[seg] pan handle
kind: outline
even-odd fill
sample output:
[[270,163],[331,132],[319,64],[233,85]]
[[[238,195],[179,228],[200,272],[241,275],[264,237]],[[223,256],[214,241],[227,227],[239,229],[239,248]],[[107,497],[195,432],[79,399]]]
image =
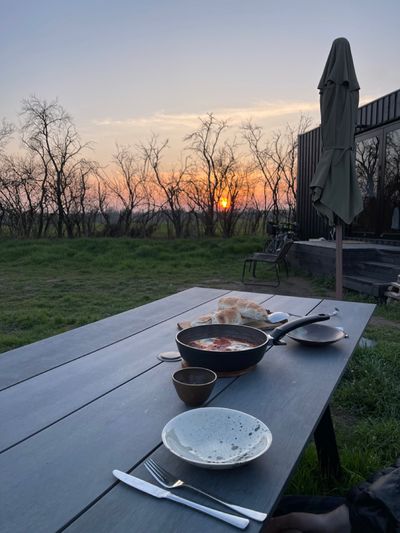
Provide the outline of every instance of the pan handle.
[[319,314],[317,315],[312,315],[303,317],[285,324],[276,328],[269,332],[269,336],[273,338],[274,344],[278,343],[278,341],[288,333],[293,330],[305,325],[330,319],[330,315],[326,314]]

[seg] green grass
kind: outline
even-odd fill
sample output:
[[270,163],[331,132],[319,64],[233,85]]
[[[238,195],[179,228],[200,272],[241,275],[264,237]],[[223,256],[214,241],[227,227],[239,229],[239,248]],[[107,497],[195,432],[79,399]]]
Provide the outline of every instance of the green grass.
[[323,478],[319,473],[315,447],[313,444],[307,448],[289,488],[289,493],[328,494],[345,494],[350,487],[364,479],[375,471],[394,462],[399,454],[400,432],[400,389],[398,385],[400,378],[400,355],[399,342],[400,330],[396,328],[376,327],[369,326],[366,330],[365,336],[378,342],[373,348],[357,348],[333,400],[332,409],[343,472],[343,477],[339,482]]
[[228,240],[219,239],[207,240],[172,240],[99,239],[24,241],[0,240],[0,353],[8,350],[129,309],[194,285],[216,286],[220,283],[239,280],[244,256],[262,246],[262,239],[245,237]]
[[[26,241],[0,240],[0,353],[5,351],[132,308],[191,286],[226,286],[239,280],[245,255],[262,248],[263,238],[238,237],[233,239],[175,240],[94,239]],[[358,348],[334,396],[332,407],[344,477],[338,482],[321,477],[314,445],[310,444],[306,449],[288,489],[288,493],[319,494],[344,494],[348,489],[376,470],[391,463],[399,454],[400,432],[400,305],[378,305],[375,316],[383,320],[383,325],[368,327],[364,335],[378,343],[372,348]],[[310,292],[307,296],[323,295],[332,288],[332,279],[310,280]],[[360,301],[372,300],[348,293],[345,298]]]
[[[345,495],[350,488],[383,467],[392,464],[399,455],[400,444],[400,390],[399,386],[400,374],[400,304],[379,304],[376,298],[362,295],[347,290],[344,295],[344,300],[378,304],[373,316],[386,320],[383,325],[367,327],[364,334],[366,338],[377,342],[373,348],[357,348],[336,392],[331,405],[343,474],[340,480],[323,478],[320,473],[315,445],[311,443],[305,451],[287,491],[290,494],[314,494]],[[335,279],[331,277],[314,277],[302,275],[309,279],[313,290],[323,297],[330,297],[335,288]]]

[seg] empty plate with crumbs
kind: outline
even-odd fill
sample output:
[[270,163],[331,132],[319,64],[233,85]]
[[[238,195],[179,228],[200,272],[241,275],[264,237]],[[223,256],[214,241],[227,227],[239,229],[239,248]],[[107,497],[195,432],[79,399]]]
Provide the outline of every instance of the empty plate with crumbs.
[[183,460],[200,467],[214,469],[224,469],[236,467],[246,464],[264,454],[270,446],[272,441],[272,434],[268,427],[260,420],[250,415],[240,411],[217,407],[206,407],[187,411],[177,416],[168,422],[162,432],[162,439],[165,446],[174,454]]

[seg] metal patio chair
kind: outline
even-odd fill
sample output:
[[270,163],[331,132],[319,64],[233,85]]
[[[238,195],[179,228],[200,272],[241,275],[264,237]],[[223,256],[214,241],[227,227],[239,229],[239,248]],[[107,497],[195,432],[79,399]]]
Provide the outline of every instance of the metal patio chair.
[[[286,257],[294,241],[292,240],[286,240],[280,249],[275,253],[258,252],[251,255],[244,260],[242,275],[242,283],[255,283],[253,282],[245,281],[246,266],[248,266],[248,271],[253,273],[252,274],[254,280],[256,277],[256,266],[258,262],[264,263],[274,268],[276,276],[276,284],[269,284],[277,288],[280,283],[280,274],[279,270],[280,264],[283,264],[285,268],[287,277],[288,277],[288,265]],[[262,282],[263,285],[269,285],[266,283]]]

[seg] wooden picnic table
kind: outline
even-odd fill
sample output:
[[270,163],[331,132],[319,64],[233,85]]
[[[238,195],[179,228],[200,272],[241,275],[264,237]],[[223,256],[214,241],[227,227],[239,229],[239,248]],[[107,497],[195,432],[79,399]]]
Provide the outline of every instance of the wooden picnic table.
[[[0,503],[0,532],[66,532],[202,532],[208,529],[214,533],[234,530],[232,526],[172,502],[157,499],[117,482],[112,473],[113,468],[121,470],[155,483],[142,464],[150,456],[184,479],[228,501],[269,513],[274,509],[305,447],[315,432],[320,434],[319,443],[321,459],[329,462],[333,451],[324,448],[331,436],[329,401],[372,314],[374,306],[369,304],[229,291],[205,288],[192,288],[146,305],[0,355]],[[177,322],[191,319],[215,309],[219,298],[228,294],[250,298],[273,311],[285,311],[298,315],[332,311],[336,305],[340,311],[329,324],[344,327],[349,337],[335,344],[320,348],[302,346],[289,339],[287,345],[271,348],[253,371],[239,377],[219,379],[207,405],[241,410],[262,420],[272,430],[273,442],[268,452],[247,466],[230,470],[204,470],[185,463],[170,453],[161,443],[161,430],[171,418],[188,409],[178,398],[171,381],[171,375],[181,364],[161,362],[156,357],[162,351],[176,350],[175,341]],[[184,489],[180,489],[178,494],[207,505],[219,506]],[[261,531],[262,524],[251,521],[246,531]]]

